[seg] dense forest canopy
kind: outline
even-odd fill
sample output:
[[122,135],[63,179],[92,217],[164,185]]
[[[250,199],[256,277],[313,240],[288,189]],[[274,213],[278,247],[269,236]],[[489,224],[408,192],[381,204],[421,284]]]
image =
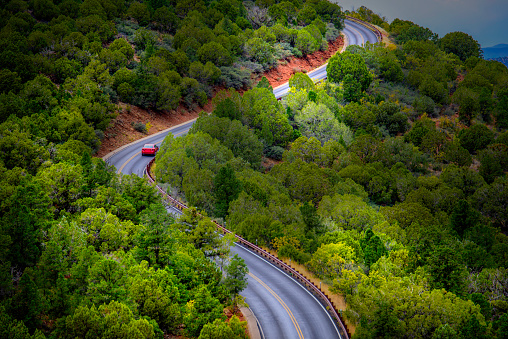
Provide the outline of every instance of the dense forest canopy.
[[[384,28],[395,44],[352,46],[328,60],[328,80],[316,84],[304,73],[295,73],[290,80],[291,92],[281,101],[276,100],[266,79],[254,85],[250,77],[276,66],[281,59],[301,57],[326,48],[339,34],[345,19],[340,7],[325,0],[255,1],[223,0],[219,1],[15,0],[0,2],[0,313],[0,337],[77,337],[162,338],[164,334],[206,338],[245,338],[245,324],[234,317],[225,323],[223,309],[237,304],[247,270],[241,259],[229,256],[230,239],[216,236],[210,217],[224,219],[231,230],[304,265],[345,298],[348,306],[345,316],[356,325],[355,337],[508,338],[508,177],[508,69],[498,62],[482,60],[480,45],[468,34],[454,31],[442,37],[412,22],[395,18],[391,23],[364,7],[348,14]],[[168,215],[155,189],[142,178],[119,175],[101,159],[92,158],[121,102],[157,111],[168,111],[182,105],[193,108],[205,105],[218,85],[226,88],[215,95],[213,114],[202,114],[186,137],[167,137],[156,159],[156,179],[170,192],[192,206],[177,221]]]

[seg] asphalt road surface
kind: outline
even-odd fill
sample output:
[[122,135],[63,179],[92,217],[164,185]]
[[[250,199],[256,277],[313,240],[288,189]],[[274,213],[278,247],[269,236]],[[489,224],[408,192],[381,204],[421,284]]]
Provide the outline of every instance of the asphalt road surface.
[[[345,44],[350,45],[359,45],[363,46],[367,42],[374,43],[378,42],[376,36],[371,30],[360,24],[350,20],[345,20],[345,27],[342,31],[346,38]],[[307,73],[311,79],[315,81],[322,80],[326,78],[326,64],[314,70]],[[274,93],[277,98],[285,96],[289,91],[289,83],[284,84],[279,86],[274,89]]]
[[[248,286],[242,293],[254,314],[258,318],[263,335],[267,339],[299,339],[308,338],[325,339],[340,338],[338,330],[330,317],[321,304],[308,292],[290,277],[263,259],[239,246],[235,246],[232,251],[239,254],[246,262],[250,272],[248,278]],[[166,135],[170,132],[176,137],[186,134],[194,122],[193,120],[170,129],[145,138],[120,148],[105,156],[106,162],[116,167],[118,173],[142,175],[151,157],[141,156],[141,148],[146,143],[154,143],[160,146]],[[373,32],[361,25],[345,19],[346,26],[343,31],[347,39],[346,43],[362,45],[367,41],[374,43],[378,41]],[[311,78],[317,80],[326,78],[326,65],[308,73]],[[274,93],[278,99],[289,91],[288,83],[274,89]]]

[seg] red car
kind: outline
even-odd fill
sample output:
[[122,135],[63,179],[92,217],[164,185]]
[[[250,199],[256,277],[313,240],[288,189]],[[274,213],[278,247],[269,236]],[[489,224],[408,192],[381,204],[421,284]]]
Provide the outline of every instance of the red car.
[[151,155],[155,156],[159,148],[156,144],[145,144],[142,149],[141,154],[142,156],[147,155]]

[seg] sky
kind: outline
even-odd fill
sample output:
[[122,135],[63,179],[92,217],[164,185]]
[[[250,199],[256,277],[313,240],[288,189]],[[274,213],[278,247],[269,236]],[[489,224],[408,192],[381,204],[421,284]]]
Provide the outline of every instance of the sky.
[[419,25],[430,29],[441,37],[450,32],[459,31],[467,33],[480,43],[481,47],[489,47],[503,43],[508,44],[508,0],[331,0],[341,6],[345,10],[356,9],[363,5],[380,15],[386,17],[389,23],[398,18],[411,21]]

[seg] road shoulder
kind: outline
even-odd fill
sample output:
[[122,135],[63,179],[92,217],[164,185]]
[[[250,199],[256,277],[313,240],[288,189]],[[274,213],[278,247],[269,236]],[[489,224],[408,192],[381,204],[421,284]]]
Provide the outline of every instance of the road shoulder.
[[251,339],[262,339],[261,333],[260,333],[257,319],[251,309],[246,307],[240,307],[240,311],[241,311],[246,321],[247,321],[248,331]]

